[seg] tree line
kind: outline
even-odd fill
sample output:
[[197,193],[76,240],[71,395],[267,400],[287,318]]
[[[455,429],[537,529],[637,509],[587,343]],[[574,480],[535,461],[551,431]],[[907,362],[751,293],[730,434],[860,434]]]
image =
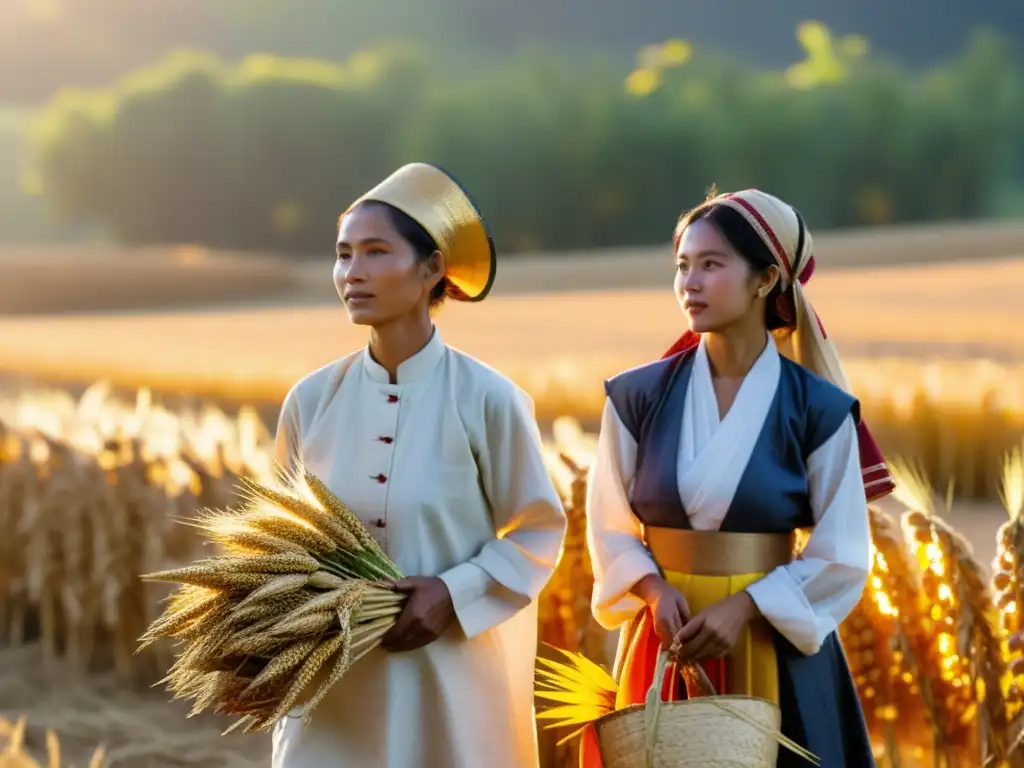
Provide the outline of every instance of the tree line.
[[[386,39],[411,38],[423,45],[454,74],[478,60],[508,55],[529,40],[571,55],[596,51],[626,66],[637,47],[679,30],[708,47],[746,56],[760,66],[784,66],[797,52],[791,30],[802,19],[813,17],[838,30],[864,34],[872,41],[873,49],[912,67],[928,66],[955,53],[973,28],[983,24],[998,29],[1019,52],[1024,41],[1024,21],[1019,0],[987,0],[982,3],[943,3],[939,14],[930,0],[789,0],[785,3],[680,3],[676,0],[643,0],[639,4],[608,0],[520,0],[514,4],[463,0],[376,0],[184,0],[178,3],[131,0],[6,0],[0,32],[0,103],[35,108],[63,86],[93,87],[149,62],[169,50],[192,47],[232,59],[256,51],[291,56],[334,58]],[[743,9],[741,24],[728,8]],[[913,19],[913,24],[893,23],[900,19]]]
[[665,242],[680,211],[698,201],[712,183],[723,189],[760,186],[794,202],[814,228],[976,217],[993,214],[1008,191],[1024,186],[1024,82],[1008,48],[996,34],[979,33],[959,57],[923,73],[909,73],[869,55],[863,39],[834,39],[818,24],[799,30],[806,58],[781,71],[758,70],[712,54],[695,55],[683,40],[641,50],[634,72],[535,51],[454,81],[432,67],[429,52],[404,44],[381,45],[342,63],[255,55],[233,64],[204,53],[178,53],[100,90],[62,92],[46,107],[32,134],[32,184],[64,219],[101,224],[126,244],[189,242],[215,247],[309,254],[330,253],[336,216],[349,202],[402,163],[420,158],[444,166],[468,186],[485,215],[499,248],[506,252]]

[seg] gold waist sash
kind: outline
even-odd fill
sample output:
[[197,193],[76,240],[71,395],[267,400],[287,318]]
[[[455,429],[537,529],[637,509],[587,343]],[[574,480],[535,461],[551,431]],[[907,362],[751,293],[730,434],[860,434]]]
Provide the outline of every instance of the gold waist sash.
[[795,534],[718,532],[660,527],[646,527],[644,531],[645,543],[657,563],[664,569],[686,574],[720,576],[756,573],[764,574],[792,561],[796,539]]

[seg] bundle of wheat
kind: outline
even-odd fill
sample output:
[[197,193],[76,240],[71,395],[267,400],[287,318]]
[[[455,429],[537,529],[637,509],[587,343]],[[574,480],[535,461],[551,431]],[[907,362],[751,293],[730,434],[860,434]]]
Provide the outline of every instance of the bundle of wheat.
[[998,629],[998,616],[981,568],[968,541],[937,515],[931,487],[924,474],[905,464],[894,463],[893,469],[897,484],[897,497],[908,509],[902,520],[922,572],[922,587],[931,609],[934,661],[939,664],[939,678],[944,685],[937,686],[936,699],[946,708],[943,726],[945,757],[981,755],[982,765],[1005,764],[1008,750],[1006,740],[1008,720],[1005,698],[1008,676]]
[[211,512],[197,525],[226,553],[179,570],[148,574],[145,579],[182,583],[165,612],[142,637],[142,648],[162,637],[175,637],[186,644],[164,681],[176,697],[194,700],[193,714],[207,709],[241,718],[233,725],[249,731],[268,730],[299,701],[315,678],[333,657],[333,667],[304,706],[307,719],[327,692],[359,658],[375,649],[400,614],[404,596],[380,584],[403,576],[362,523],[317,477],[301,469],[286,475],[283,489],[246,481],[246,503],[240,510]]

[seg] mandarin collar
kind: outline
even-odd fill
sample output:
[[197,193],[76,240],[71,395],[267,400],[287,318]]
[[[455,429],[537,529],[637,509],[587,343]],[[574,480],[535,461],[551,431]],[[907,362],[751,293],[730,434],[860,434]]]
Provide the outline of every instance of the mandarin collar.
[[[427,343],[418,351],[399,365],[396,374],[397,385],[403,385],[425,377],[432,373],[440,362],[446,348],[438,328],[434,326],[431,336]],[[390,377],[388,371],[373,358],[368,344],[363,353],[363,368],[371,380],[384,384],[390,384]]]

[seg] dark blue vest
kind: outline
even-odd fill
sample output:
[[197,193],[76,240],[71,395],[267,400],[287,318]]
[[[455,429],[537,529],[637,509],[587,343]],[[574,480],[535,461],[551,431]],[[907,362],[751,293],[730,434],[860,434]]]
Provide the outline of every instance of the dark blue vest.
[[[784,533],[814,525],[806,474],[806,458],[832,436],[850,414],[859,421],[859,403],[850,395],[787,358],[781,358],[779,385],[760,434],[721,527],[722,532]],[[638,444],[637,466],[631,498],[633,513],[647,526],[690,528],[690,523],[678,495],[677,456],[685,399],[693,365],[693,350],[622,373],[606,383],[606,392],[621,420]],[[817,653],[807,657],[775,632],[784,733],[816,754],[828,768],[869,768],[875,764],[856,690],[837,633],[831,633]],[[787,750],[781,748],[778,767],[811,765]]]
[[[808,456],[831,437],[851,412],[859,420],[858,401],[840,389],[783,356],[781,363],[779,386],[764,425],[720,530],[734,532],[789,532],[797,528],[813,525],[805,469]],[[633,511],[645,525],[681,528],[691,527],[677,493],[669,490],[677,488],[677,455],[686,394],[693,366],[694,355],[692,351],[622,373],[606,383],[606,391],[620,418],[639,446],[632,501]]]

